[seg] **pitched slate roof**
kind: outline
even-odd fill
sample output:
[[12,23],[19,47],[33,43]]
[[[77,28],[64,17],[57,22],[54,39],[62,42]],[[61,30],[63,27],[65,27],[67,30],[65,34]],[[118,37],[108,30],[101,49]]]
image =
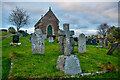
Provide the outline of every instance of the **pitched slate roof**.
[[55,18],[59,23],[59,21],[55,15],[52,11],[50,7],[49,10],[42,18],[41,16],[41,18],[35,25],[35,26],[39,24],[43,18],[49,15],[51,15],[52,17],[52,14],[54,18],[55,16]]

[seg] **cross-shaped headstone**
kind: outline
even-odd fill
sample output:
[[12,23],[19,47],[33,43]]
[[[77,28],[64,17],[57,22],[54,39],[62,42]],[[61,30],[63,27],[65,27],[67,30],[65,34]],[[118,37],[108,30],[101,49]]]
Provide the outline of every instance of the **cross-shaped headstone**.
[[71,51],[70,40],[70,36],[73,35],[74,35],[74,31],[69,31],[69,24],[63,24],[63,32],[61,29],[58,33],[60,34],[58,35],[65,36],[65,41],[64,54],[66,56],[70,56],[71,55]]

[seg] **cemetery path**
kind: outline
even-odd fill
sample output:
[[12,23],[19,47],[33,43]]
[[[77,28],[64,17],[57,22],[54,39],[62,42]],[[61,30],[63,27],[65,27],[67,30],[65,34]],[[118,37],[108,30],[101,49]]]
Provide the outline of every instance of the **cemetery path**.
[[0,36],[0,41],[6,38],[6,37],[10,37],[14,34],[10,34],[5,36]]

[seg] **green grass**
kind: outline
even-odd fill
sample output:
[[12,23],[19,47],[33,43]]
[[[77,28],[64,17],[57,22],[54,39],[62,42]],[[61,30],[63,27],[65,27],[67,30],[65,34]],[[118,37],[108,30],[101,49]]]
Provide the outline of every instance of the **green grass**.
[[[64,74],[60,71],[56,69],[57,62],[58,56],[63,55],[63,53],[59,53],[58,50],[58,43],[54,42],[55,43],[49,43],[48,40],[45,40],[45,52],[42,56],[42,54],[32,54],[32,43],[29,42],[29,37],[31,36],[26,36],[28,37],[22,37],[21,36],[20,41],[22,44],[21,46],[10,46],[9,43],[12,42],[12,37],[7,38],[2,41],[2,56],[6,58],[11,58],[11,59],[13,62],[13,66],[12,70],[9,75],[9,78],[14,79],[21,78],[54,78],[66,76],[66,74]],[[111,73],[105,73],[104,75],[86,76],[87,78],[91,77],[92,78],[108,78],[106,77],[113,78],[118,78],[118,74],[113,71],[120,69],[119,68],[118,63],[118,59],[119,53],[116,48],[113,54],[115,55],[106,55],[106,53],[108,50],[109,49],[101,48],[96,48],[96,46],[92,45],[87,45],[86,47],[87,51],[84,55],[84,53],[77,53],[77,48],[79,48],[75,46],[74,55],[77,55],[80,61],[80,65],[82,69],[83,73],[94,72],[103,70],[107,69],[108,63],[112,63],[110,65]],[[8,71],[3,70],[3,73],[8,72]],[[4,76],[2,77],[8,77],[6,76],[2,75]],[[3,58],[3,62],[5,62],[4,60]],[[9,67],[9,64],[5,64],[8,65]],[[6,66],[4,65],[3,65],[4,67]],[[8,73],[5,74],[8,75]],[[10,61],[5,61],[8,62]],[[83,76],[82,78],[84,78]]]
[[4,32],[0,32],[0,36],[5,36],[10,34],[12,33]]
[[3,80],[7,80],[8,78],[8,76],[9,74],[11,61],[10,58],[4,58],[3,56],[2,61],[2,78]]

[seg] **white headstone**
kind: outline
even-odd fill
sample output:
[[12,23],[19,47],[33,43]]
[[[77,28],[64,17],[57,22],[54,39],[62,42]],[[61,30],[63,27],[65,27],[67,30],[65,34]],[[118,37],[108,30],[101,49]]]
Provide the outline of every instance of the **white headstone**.
[[86,51],[86,39],[84,34],[83,33],[79,35],[78,44],[78,53],[85,53]]
[[54,41],[53,37],[49,37],[49,43],[55,42]]

